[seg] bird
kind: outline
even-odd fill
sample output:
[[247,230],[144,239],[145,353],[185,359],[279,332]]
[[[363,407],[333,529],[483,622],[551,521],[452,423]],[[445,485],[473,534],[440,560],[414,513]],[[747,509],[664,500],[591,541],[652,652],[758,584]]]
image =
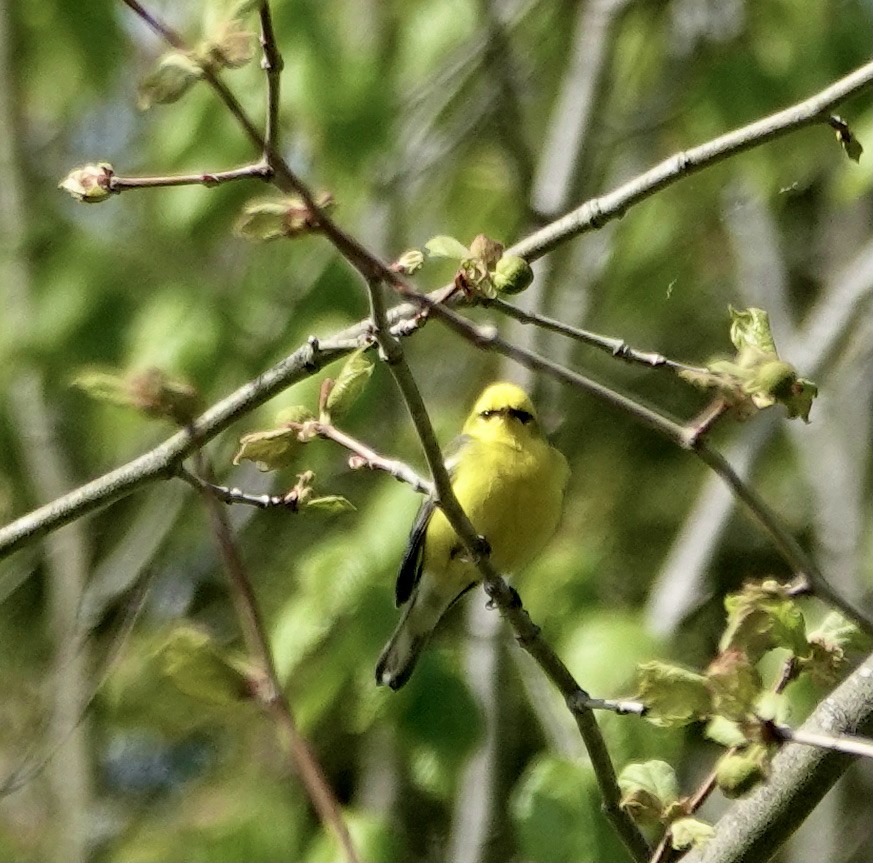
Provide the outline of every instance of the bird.
[[[482,392],[465,422],[461,434],[443,455],[454,493],[477,532],[486,541],[494,567],[505,575],[519,572],[537,557],[554,533],[559,521],[570,472],[564,454],[550,445],[542,433],[534,405],[525,390],[510,382],[493,383]],[[441,616],[463,595],[480,581],[480,573],[432,495],[423,502],[413,523],[395,583],[395,605],[405,607],[395,631],[379,657],[375,671],[376,683],[397,690],[406,683]]]

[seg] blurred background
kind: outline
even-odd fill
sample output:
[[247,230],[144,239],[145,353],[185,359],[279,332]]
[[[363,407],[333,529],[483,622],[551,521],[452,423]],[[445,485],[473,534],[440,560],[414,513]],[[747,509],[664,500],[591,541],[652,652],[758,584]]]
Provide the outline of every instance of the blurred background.
[[[869,60],[870,2],[663,0],[351,2],[287,0],[272,4],[283,57],[281,150],[312,188],[334,194],[337,221],[388,260],[440,233],[468,242],[480,231],[508,243],[674,154],[807,97]],[[361,282],[319,237],[254,246],[232,236],[241,205],[267,191],[257,183],[128,192],[99,207],[80,207],[56,185],[76,165],[104,160],[124,176],[221,170],[255,159],[236,124],[204,86],[172,105],[137,111],[136,88],[164,47],[114,0],[0,2],[0,6],[0,521],[6,522],[151,448],[173,430],[117,407],[91,401],[68,384],[83,367],[163,368],[194,383],[209,403],[218,400],[305,342],[355,323],[368,311]],[[166,482],[146,489],[0,562],[0,859],[23,861],[328,861],[339,855],[278,748],[274,728],[251,707],[210,705],[181,692],[162,673],[154,653],[179,623],[196,622],[232,650],[241,646],[225,583],[199,502],[188,486]],[[318,441],[281,477],[230,464],[240,434],[270,425],[281,407],[315,401],[322,374],[277,398],[208,446],[224,482],[254,491],[288,488],[299,470],[312,468],[319,489],[346,496],[358,510],[339,517],[233,510],[231,516],[264,612],[287,695],[340,800],[364,860],[627,860],[601,813],[591,770],[568,711],[476,591],[453,610],[406,688],[397,694],[375,687],[372,666],[395,621],[392,583],[418,499],[389,476],[347,471],[343,452]],[[537,265],[538,280],[521,304],[694,365],[729,352],[727,304],[767,308],[781,354],[821,388],[808,427],[772,411],[716,429],[715,442],[779,512],[842,594],[859,604],[870,600],[871,512],[871,110],[869,94],[839,108],[866,149],[859,166],[845,157],[827,126],[805,129],[685,179],[597,231],[565,245]],[[632,695],[636,662],[659,657],[699,667],[711,660],[723,623],[722,596],[749,578],[790,575],[770,542],[698,461],[599,402],[520,372],[454,338],[433,321],[405,345],[442,441],[452,439],[483,383],[506,376],[528,385],[573,474],[561,528],[543,556],[515,582],[528,610],[583,686],[596,696]],[[869,814],[872,774],[867,765],[849,772],[780,854],[781,861],[866,861],[873,850]],[[664,372],[644,369],[476,311],[470,316],[499,323],[506,335],[684,420],[702,408],[707,398]],[[668,732],[629,716],[600,717],[616,765],[658,756],[677,766],[686,794],[707,774],[718,751],[695,729]],[[406,412],[387,371],[379,367],[343,427],[380,450],[425,470]],[[256,61],[225,78],[260,123],[265,89]],[[201,1],[148,5],[196,41],[202,27]],[[824,694],[807,683],[790,687],[798,722]],[[451,264],[427,266],[417,284],[430,290],[452,278]],[[716,794],[702,814],[714,819],[728,804]]]

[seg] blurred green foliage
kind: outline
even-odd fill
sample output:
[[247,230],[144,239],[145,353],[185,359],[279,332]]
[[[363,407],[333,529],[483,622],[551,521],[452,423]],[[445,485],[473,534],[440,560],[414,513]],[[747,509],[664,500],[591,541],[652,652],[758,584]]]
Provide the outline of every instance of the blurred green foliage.
[[[223,170],[258,157],[211,93],[199,83],[173,105],[136,110],[136,88],[163,49],[154,36],[117,1],[11,3],[13,69],[8,83],[18,117],[16,173],[23,190],[24,261],[30,275],[30,325],[13,331],[0,322],[0,394],[33,369],[40,375],[76,486],[157,444],[170,429],[68,387],[82,368],[160,369],[194,384],[207,403],[217,400],[314,336],[327,336],[368,312],[361,282],[319,236],[252,246],[231,232],[246,202],[264,194],[260,182],[126,192],[97,207],[78,206],[55,186],[73,167],[106,159],[120,176]],[[295,472],[314,469],[319,490],[344,495],[357,510],[340,516],[234,511],[240,544],[270,628],[276,660],[298,722],[322,762],[365,861],[448,859],[466,764],[487,735],[487,717],[464,671],[461,614],[452,614],[402,693],[379,691],[372,678],[375,659],[395,620],[393,578],[417,504],[414,493],[384,475],[348,471],[344,453],[318,440],[277,480],[276,491],[293,486]],[[102,580],[105,595],[86,643],[96,666],[82,699],[107,675],[86,718],[93,789],[88,827],[92,860],[333,860],[338,856],[277,747],[273,727],[249,705],[211,707],[177,689],[155,664],[155,649],[169,626],[192,620],[234,651],[240,644],[222,573],[193,494],[152,544],[141,538],[157,523],[138,494],[91,517],[86,524],[95,572],[133,535],[130,557]],[[388,260],[440,233],[467,239],[483,232],[508,244],[529,231],[530,190],[498,129],[503,106],[497,73],[486,61],[481,6],[456,0],[378,3],[284,1],[272,4],[283,61],[281,150],[314,190],[333,194],[336,220]],[[865,149],[859,166],[845,157],[827,126],[806,129],[700,172],[629,211],[622,220],[555,252],[555,275],[539,296],[545,313],[696,365],[731,353],[727,307],[780,301],[771,284],[750,285],[730,224],[764,212],[775,233],[764,251],[781,263],[789,309],[773,326],[781,352],[807,374],[780,325],[798,325],[869,241],[871,122],[869,99],[855,99],[840,109]],[[574,470],[562,526],[546,552],[517,583],[528,610],[584,687],[601,698],[631,693],[636,663],[658,658],[705,667],[724,627],[720,596],[750,576],[789,574],[770,546],[745,519],[730,520],[707,573],[705,595],[671,638],[653,634],[645,613],[647,595],[703,481],[703,469],[684,453],[588,398],[539,381],[534,388],[541,411]],[[629,5],[604,36],[611,45],[572,202],[607,191],[669,155],[799,101],[864,62],[869,52],[870,4],[829,0],[766,3],[647,0]],[[601,812],[595,780],[557,692],[520,685],[531,672],[507,633],[500,630],[492,814],[483,860],[627,860]],[[32,548],[0,563],[0,780],[48,752],[52,654],[71,635],[51,629],[50,592],[38,552]],[[570,63],[578,3],[504,3],[524,128],[517,132],[536,159]],[[484,382],[505,371],[493,357],[456,342],[434,322],[405,344],[442,441],[450,440]],[[601,723],[617,765],[660,757],[674,764],[686,794],[711,764],[714,748],[697,733],[653,727],[632,717],[604,716]],[[543,338],[540,347],[599,379],[688,419],[704,406],[706,396],[668,376]],[[389,374],[378,364],[362,396],[342,420],[343,428],[385,453],[422,466],[421,453]],[[0,859],[44,860],[57,843],[49,785],[39,776],[0,802]],[[820,522],[788,439],[778,436],[757,479],[797,536],[814,543]],[[0,395],[0,514],[14,518],[38,503],[23,455],[30,431],[16,427],[9,400]],[[263,489],[257,471],[230,465],[240,435],[269,425],[281,407],[317,403],[318,379],[297,385],[209,446],[223,482]],[[225,77],[253,116],[262,117],[265,87],[256,62]],[[200,4],[152,4],[193,40],[199,38]],[[838,349],[815,375],[823,391],[835,389],[846,367]],[[432,289],[451,277],[451,269],[426,266],[417,284]],[[851,565],[838,586],[858,594],[870,578]],[[118,646],[125,617],[142,597],[143,607],[130,635]],[[748,435],[750,425],[717,431],[719,445]],[[797,692],[800,719],[824,690]],[[865,859],[867,836],[838,859]],[[869,552],[870,483],[861,502]],[[869,476],[869,438],[865,435],[858,475]],[[146,593],[127,593],[131,571]],[[573,755],[558,745],[570,733]]]

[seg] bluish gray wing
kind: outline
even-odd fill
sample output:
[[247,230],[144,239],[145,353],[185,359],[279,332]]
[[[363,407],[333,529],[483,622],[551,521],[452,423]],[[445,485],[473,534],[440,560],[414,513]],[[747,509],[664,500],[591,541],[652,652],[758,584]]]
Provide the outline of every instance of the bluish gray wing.
[[[410,597],[421,576],[426,531],[431,517],[437,506],[432,498],[428,497],[423,502],[413,523],[398,573],[395,588],[395,600],[397,606],[403,605]],[[457,461],[461,449],[468,438],[460,435],[445,450],[445,462],[450,478],[454,478]]]
[[423,561],[424,540],[428,524],[436,506],[434,500],[428,496],[423,502],[419,509],[412,527],[398,573],[395,588],[395,602],[398,607],[408,601],[416,584],[420,580]]

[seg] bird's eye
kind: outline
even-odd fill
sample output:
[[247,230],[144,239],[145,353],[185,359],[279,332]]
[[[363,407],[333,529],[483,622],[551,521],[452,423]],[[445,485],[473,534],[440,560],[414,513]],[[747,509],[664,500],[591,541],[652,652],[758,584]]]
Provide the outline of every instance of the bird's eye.
[[508,412],[512,417],[516,419],[524,425],[530,422],[534,419],[533,414],[524,410],[511,408]]
[[481,411],[480,416],[485,419],[489,419],[497,413],[496,411],[490,409]]

